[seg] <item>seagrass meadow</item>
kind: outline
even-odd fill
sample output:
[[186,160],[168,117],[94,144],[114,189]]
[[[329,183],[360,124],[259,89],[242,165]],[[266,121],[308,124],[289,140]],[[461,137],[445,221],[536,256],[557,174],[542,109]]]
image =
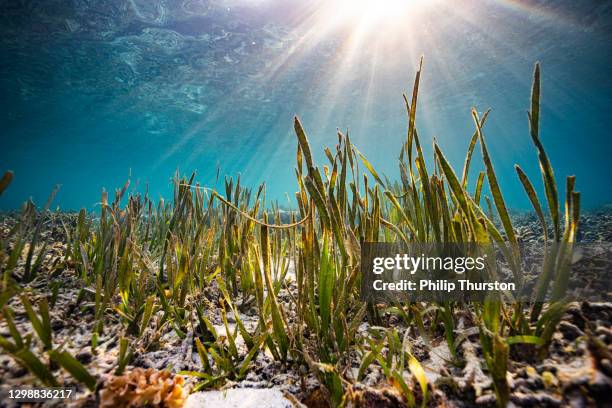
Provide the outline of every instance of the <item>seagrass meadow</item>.
[[[567,176],[563,196],[540,134],[540,66],[535,66],[528,120],[533,156],[541,171],[541,180],[530,180],[518,165],[515,171],[533,208],[532,214],[513,214],[506,206],[487,145],[486,122],[491,113],[472,110],[474,133],[464,137],[467,151],[463,168],[454,169],[434,140],[433,157],[426,159],[417,127],[416,117],[421,68],[416,74],[412,92],[405,97],[407,135],[398,150],[399,180],[392,182],[381,176],[345,133],[337,132],[337,145],[325,149],[326,163],[315,163],[308,138],[307,125],[295,117],[295,210],[284,210],[266,199],[265,184],[254,190],[229,177],[219,191],[197,183],[195,175],[174,175],[174,197],[154,202],[147,194],[131,193],[129,182],[112,194],[103,191],[98,212],[51,212],[55,189],[42,209],[27,201],[20,211],[3,214],[0,247],[1,288],[0,303],[0,390],[26,385],[76,387],[76,397],[66,403],[76,406],[151,406],[182,407],[189,393],[211,390],[275,388],[285,393],[285,403],[312,407],[539,406],[604,406],[611,389],[612,304],[605,302],[572,302],[564,296],[571,285],[571,246],[582,236],[595,242],[609,239],[611,216],[606,210],[581,216],[579,181]],[[521,254],[514,245],[526,240],[539,242],[544,256],[530,302],[511,301],[496,294],[481,302],[398,302],[379,305],[360,301],[362,242],[476,242],[498,246],[511,266],[521,264]],[[0,184],[1,196],[11,195],[12,172],[6,172]],[[606,252],[583,268],[610,268]],[[470,170],[474,161],[482,161],[482,172]],[[538,183],[543,185],[544,196],[536,194]]]

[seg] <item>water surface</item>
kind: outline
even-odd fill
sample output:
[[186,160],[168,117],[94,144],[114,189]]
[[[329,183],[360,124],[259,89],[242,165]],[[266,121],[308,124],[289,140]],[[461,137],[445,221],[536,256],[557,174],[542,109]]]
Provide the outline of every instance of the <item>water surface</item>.
[[560,186],[568,174],[576,174],[585,207],[612,203],[610,130],[612,126],[612,7],[609,1],[590,1],[420,0],[402,24],[391,29],[381,20],[360,31],[357,22],[346,19],[333,26],[326,11],[330,2],[299,0],[136,0],[76,1],[58,0],[41,2],[0,1],[0,121],[1,127],[0,168],[15,171],[14,183],[0,199],[0,208],[14,208],[29,197],[42,204],[55,183],[63,185],[55,203],[65,209],[94,208],[103,187],[110,191],[122,185],[129,176],[140,191],[147,187],[152,197],[170,196],[172,173],[197,171],[199,181],[213,184],[218,167],[221,176],[242,174],[243,183],[253,186],[267,180],[268,196],[284,202],[296,189],[294,166],[296,142],[292,129],[292,117],[299,114],[307,130],[318,162],[324,163],[323,147],[335,145],[337,128],[349,129],[353,141],[381,172],[392,178],[397,175],[397,156],[406,132],[406,118],[401,94],[410,90],[420,55],[426,57],[417,121],[426,154],[430,156],[434,136],[458,169],[474,128],[469,108],[493,109],[484,131],[509,205],[520,210],[529,206],[512,167],[518,162],[536,182],[539,177],[536,154],[529,138],[526,113],[534,62],[541,61],[543,73],[542,139],[550,155]]

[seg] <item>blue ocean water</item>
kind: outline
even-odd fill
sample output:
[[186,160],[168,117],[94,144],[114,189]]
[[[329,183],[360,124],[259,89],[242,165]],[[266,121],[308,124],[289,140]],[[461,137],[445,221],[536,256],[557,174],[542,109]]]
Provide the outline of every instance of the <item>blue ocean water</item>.
[[324,164],[323,146],[335,146],[337,128],[349,129],[352,140],[382,174],[397,177],[397,154],[407,132],[402,92],[410,92],[421,54],[425,57],[417,120],[426,155],[430,156],[434,136],[459,172],[474,127],[469,108],[493,109],[484,130],[505,196],[511,208],[526,209],[530,207],[512,167],[517,162],[539,186],[537,157],[528,134],[527,115],[534,62],[542,62],[543,98],[541,136],[562,187],[566,175],[574,174],[586,208],[612,203],[612,142],[612,1],[462,0],[412,0],[411,16],[393,26],[382,17],[365,26],[364,15],[347,17],[349,9],[328,7],[333,0],[68,0],[26,1],[0,0],[0,170],[13,169],[16,178],[0,200],[0,209],[14,208],[30,197],[41,205],[55,184],[62,184],[54,204],[64,209],[95,209],[103,188],[112,191],[131,177],[133,187],[154,197],[171,197],[171,178],[176,170],[186,174],[196,171],[198,181],[214,186],[216,175],[241,175],[243,183],[254,187],[266,180],[268,196],[285,203],[297,188],[294,173],[296,142],[291,124],[294,114],[302,118],[318,162]]

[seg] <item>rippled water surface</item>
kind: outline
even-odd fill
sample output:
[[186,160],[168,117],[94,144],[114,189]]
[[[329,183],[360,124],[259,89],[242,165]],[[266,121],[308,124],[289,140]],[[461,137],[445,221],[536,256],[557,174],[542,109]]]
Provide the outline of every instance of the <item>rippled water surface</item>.
[[197,169],[199,181],[213,184],[218,167],[221,175],[242,174],[243,182],[252,186],[267,180],[268,196],[284,200],[296,190],[293,170],[296,142],[292,132],[292,116],[301,116],[320,164],[325,160],[322,147],[335,145],[336,128],[349,129],[353,141],[381,172],[395,178],[399,147],[405,137],[406,120],[401,92],[410,91],[420,55],[424,55],[424,72],[417,122],[428,156],[435,136],[455,166],[461,165],[473,127],[469,108],[493,109],[485,131],[505,195],[512,208],[529,207],[514,173],[513,164],[518,162],[532,177],[539,177],[535,152],[528,137],[526,113],[534,62],[541,61],[543,72],[543,102],[542,137],[562,186],[564,175],[576,174],[586,207],[612,203],[611,175],[612,83],[612,2],[605,1],[415,0],[409,17],[391,27],[382,18],[363,29],[359,21],[330,15],[328,2],[300,0],[105,0],[53,0],[45,1],[0,1],[0,170],[13,169],[15,181],[0,200],[0,208],[14,208],[31,195],[40,204],[56,183],[63,184],[55,203],[66,209],[94,208],[103,187],[112,191],[130,177],[155,197],[170,195],[171,178],[176,168],[185,174]]

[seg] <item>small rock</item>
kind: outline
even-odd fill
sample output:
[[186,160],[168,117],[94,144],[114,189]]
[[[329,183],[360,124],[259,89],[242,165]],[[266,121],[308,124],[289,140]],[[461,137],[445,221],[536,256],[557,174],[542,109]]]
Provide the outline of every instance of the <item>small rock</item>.
[[594,376],[589,383],[589,389],[590,393],[596,400],[600,401],[607,400],[612,392],[612,379],[606,375],[600,372],[596,371]]
[[26,373],[27,375],[27,369],[23,367],[20,365],[12,365],[10,368],[10,372],[12,377],[14,378],[18,378],[23,377]]
[[552,374],[557,374],[558,370],[557,366],[552,363],[545,363],[538,365],[537,370],[538,368],[538,371],[543,373],[543,372],[547,371],[551,373]]
[[563,335],[566,339],[572,341],[581,336],[584,334],[578,327],[573,324],[566,321],[562,321],[559,325],[559,330]]
[[528,389],[528,384],[526,379],[522,378],[518,378],[513,381],[512,386],[514,389],[525,388],[523,389]]
[[58,319],[56,319],[51,322],[51,327],[53,331],[58,331],[64,328],[65,326],[63,321]]
[[544,393],[538,392],[540,393],[516,393],[512,394],[511,399],[514,403],[520,406],[545,407],[559,407],[561,404],[561,399],[552,395]]
[[596,328],[596,333],[600,339],[601,340],[605,343],[607,344],[612,343],[612,330],[606,327],[600,326]]
[[283,393],[279,390],[274,388],[268,389],[251,389],[246,388],[242,389],[232,389],[221,391],[217,391],[197,392],[189,395],[183,408],[260,408],[264,407],[269,408],[294,408],[295,401],[291,401],[285,397]]
[[497,400],[495,395],[493,394],[484,394],[486,395],[482,395],[475,400],[476,405],[483,406],[495,406],[496,400]]
[[600,361],[600,365],[602,369],[603,372],[608,375],[612,375],[612,363],[609,359],[605,358]]
[[76,354],[75,358],[81,363],[84,364],[89,364],[92,360],[92,355],[89,351],[83,350]]

